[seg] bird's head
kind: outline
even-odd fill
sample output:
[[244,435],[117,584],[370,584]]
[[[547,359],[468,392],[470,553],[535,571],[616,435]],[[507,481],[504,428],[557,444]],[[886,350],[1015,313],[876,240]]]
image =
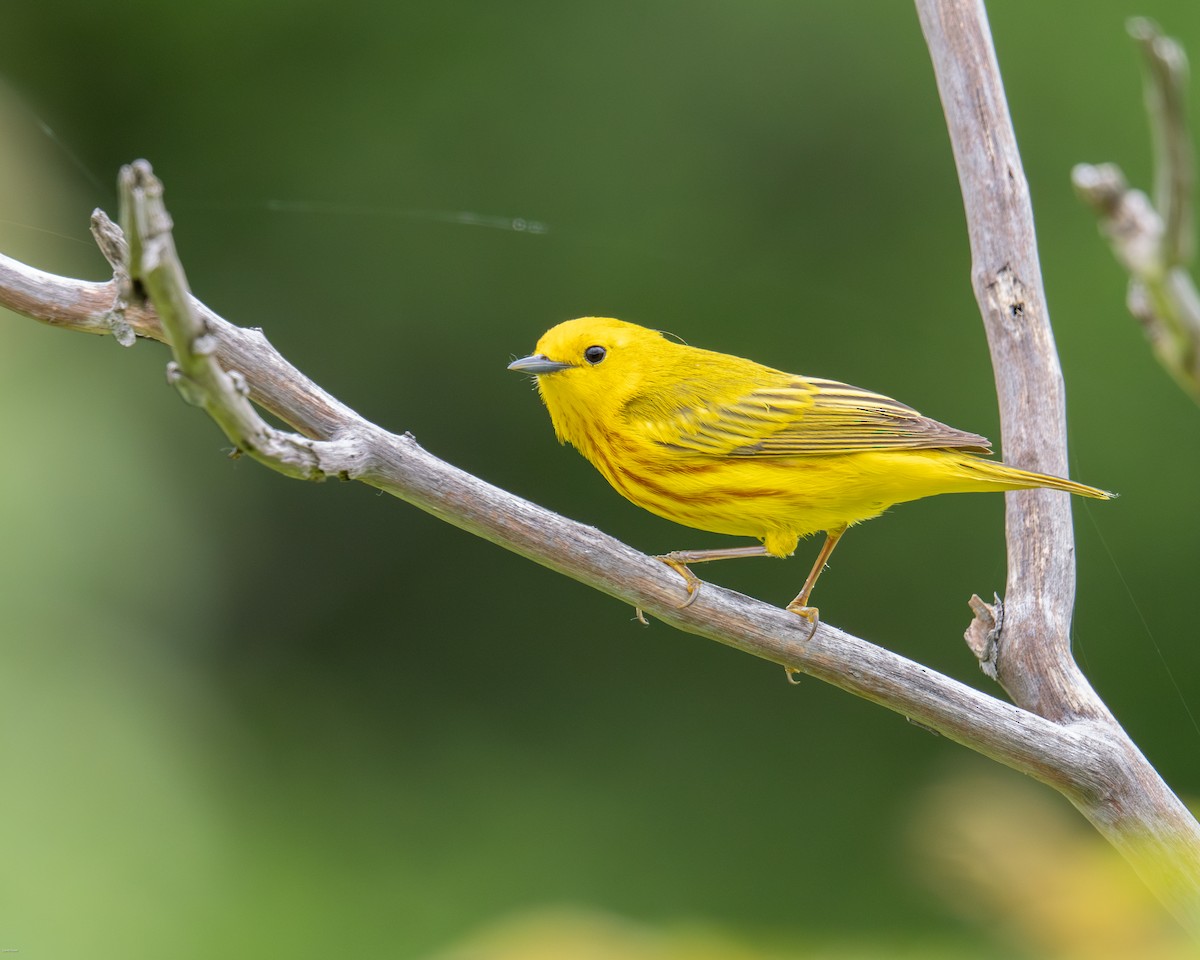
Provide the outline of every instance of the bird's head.
[[648,372],[654,369],[656,357],[671,345],[659,332],[612,318],[585,317],[564,322],[547,331],[538,342],[534,353],[511,363],[507,369],[534,375],[541,395],[550,413],[559,439],[579,446],[583,435],[595,424],[606,422],[643,388]]

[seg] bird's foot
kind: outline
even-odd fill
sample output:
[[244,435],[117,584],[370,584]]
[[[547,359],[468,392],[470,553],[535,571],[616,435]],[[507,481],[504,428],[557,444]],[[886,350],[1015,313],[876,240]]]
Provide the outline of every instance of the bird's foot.
[[819,609],[814,606],[809,606],[801,603],[798,598],[787,605],[786,609],[809,621],[812,626],[812,630],[807,639],[811,639],[815,633],[819,622]]
[[680,610],[692,605],[698,595],[702,582],[676,554],[659,555],[655,558],[677,572],[684,579],[688,595],[686,601],[681,605]]
[[[786,609],[809,621],[813,626],[806,640],[810,640],[815,633],[819,622],[819,608],[802,604],[798,598],[788,605]],[[796,668],[784,666],[787,680],[790,684],[799,685],[800,681],[798,678],[802,672]]]
[[802,604],[797,599],[787,605],[786,609],[809,621],[815,627],[819,621],[819,608]]

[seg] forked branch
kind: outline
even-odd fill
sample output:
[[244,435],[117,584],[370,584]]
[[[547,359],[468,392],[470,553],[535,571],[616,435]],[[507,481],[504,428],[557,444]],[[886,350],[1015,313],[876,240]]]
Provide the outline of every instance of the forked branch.
[[[1005,460],[1023,467],[1066,475],[1067,455],[1064,387],[1041,278],[1032,208],[982,0],[917,0],[917,9],[933,62],[960,180],[972,253],[972,281],[988,337],[1000,408]],[[999,623],[994,610],[976,599],[977,618],[966,638],[1018,705],[1067,727],[1088,724],[1102,730],[1124,782],[1103,804],[1075,804],[1114,845],[1121,849],[1173,912],[1200,939],[1200,827],[1133,744],[1078,668],[1070,649],[1070,627],[1075,591],[1074,545],[1068,496],[1038,489],[1006,494],[1006,524],[1009,564],[1008,586]]]

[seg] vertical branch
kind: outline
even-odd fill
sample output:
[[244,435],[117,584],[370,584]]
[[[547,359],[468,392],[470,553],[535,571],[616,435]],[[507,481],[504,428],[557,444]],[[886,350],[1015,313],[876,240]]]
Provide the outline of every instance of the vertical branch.
[[[933,62],[960,180],[973,258],[972,279],[986,329],[995,372],[1006,459],[1017,465],[1065,475],[1067,461],[1064,389],[1043,289],[1030,201],[982,0],[915,0]],[[1098,795],[1078,790],[1078,783],[1063,791],[1115,847],[1120,849],[1178,919],[1200,940],[1200,826],[1120,727],[1075,665],[1068,643],[1075,584],[1073,533],[1067,494],[1048,491],[1007,493],[1008,592],[1004,607],[995,611],[980,602],[968,641],[976,652],[991,656],[994,674],[1017,704],[1067,728],[1102,730],[1111,747],[1108,788]]]
[[1179,43],[1161,32],[1156,24],[1144,18],[1133,18],[1126,28],[1141,50],[1146,74],[1144,93],[1154,150],[1154,203],[1165,223],[1163,238],[1163,261],[1167,268],[1189,263],[1193,253],[1192,203],[1194,183],[1194,159],[1188,130],[1186,109],[1188,74],[1187,57]]
[[[982,0],[917,0],[917,8],[932,58],[955,157],[967,219],[972,261],[972,281],[987,332],[1000,408],[1005,461],[1021,467],[1066,476],[1067,468],[1064,388],[1043,289],[1031,203]],[[995,676],[1018,704],[1052,720],[1065,720],[1082,716],[1107,717],[1108,713],[1076,666],[1068,646],[1075,587],[1074,552],[1069,497],[1063,493],[1039,490],[1007,493],[1008,580],[1000,637],[988,650]]]
[[1140,190],[1130,188],[1122,171],[1115,164],[1077,164],[1071,175],[1078,195],[1092,207],[1118,261],[1129,274],[1127,307],[1140,323],[1161,364],[1193,399],[1200,403],[1200,298],[1189,270],[1194,254],[1193,230],[1194,162],[1186,111],[1187,59],[1182,47],[1149,20],[1136,17],[1127,27],[1143,57],[1146,106],[1150,124],[1155,174],[1154,203]]

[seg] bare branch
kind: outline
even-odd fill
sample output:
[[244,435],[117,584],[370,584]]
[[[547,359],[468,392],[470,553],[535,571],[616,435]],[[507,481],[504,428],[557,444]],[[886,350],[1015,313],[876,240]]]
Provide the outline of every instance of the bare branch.
[[[988,337],[1000,406],[1005,460],[1026,467],[1065,476],[1067,462],[1064,388],[1043,288],[1030,200],[982,0],[917,0],[917,8],[933,62],[960,179],[973,260],[972,280]],[[1069,498],[1061,493],[1040,490],[1006,494],[1009,577],[1004,605],[973,604],[978,615],[966,638],[985,671],[997,678],[1019,706],[1071,728],[1082,721],[1105,730],[1123,781],[1102,803],[1076,805],[1127,856],[1152,888],[1194,935],[1200,936],[1200,827],[1132,743],[1079,670],[1071,654],[1069,630],[1075,591],[1074,551]]]
[[[1064,388],[1044,295],[1030,199],[982,2],[919,0],[917,6],[933,60],[959,174],[973,259],[972,281],[987,331],[999,400],[1005,461],[1022,467],[1064,476],[1067,468]],[[1009,571],[1003,632],[995,656],[996,676],[1017,703],[1052,720],[1110,717],[1075,665],[1068,645],[1076,579],[1069,496],[1040,489],[1006,494]]]
[[[250,401],[245,378],[234,368],[224,369],[214,356],[217,344],[201,311],[194,308],[184,271],[174,249],[171,220],[162,201],[162,186],[144,160],[123,168],[119,180],[122,218],[132,299],[142,290],[156,308],[176,359],[168,368],[168,379],[188,402],[204,409],[237,447],[278,472],[300,479],[321,479],[326,474],[320,461],[323,448],[315,441],[275,429],[259,415]],[[112,250],[120,253],[122,245],[113,243]]]
[[1182,46],[1174,39],[1163,34],[1156,23],[1144,18],[1133,18],[1126,28],[1141,50],[1146,77],[1144,92],[1154,148],[1155,178],[1155,206],[1165,220],[1163,263],[1169,267],[1190,263],[1193,252],[1193,213],[1194,161],[1187,120],[1188,61]]
[[1130,188],[1122,171],[1115,164],[1079,164],[1071,171],[1076,193],[1096,212],[1100,228],[1130,278],[1126,306],[1141,324],[1160,362],[1184,390],[1200,403],[1200,298],[1188,269],[1194,254],[1193,225],[1194,161],[1186,114],[1187,58],[1181,46],[1151,21],[1137,17],[1127,25],[1143,56],[1146,102],[1154,151],[1155,197],[1153,205],[1142,191]]

